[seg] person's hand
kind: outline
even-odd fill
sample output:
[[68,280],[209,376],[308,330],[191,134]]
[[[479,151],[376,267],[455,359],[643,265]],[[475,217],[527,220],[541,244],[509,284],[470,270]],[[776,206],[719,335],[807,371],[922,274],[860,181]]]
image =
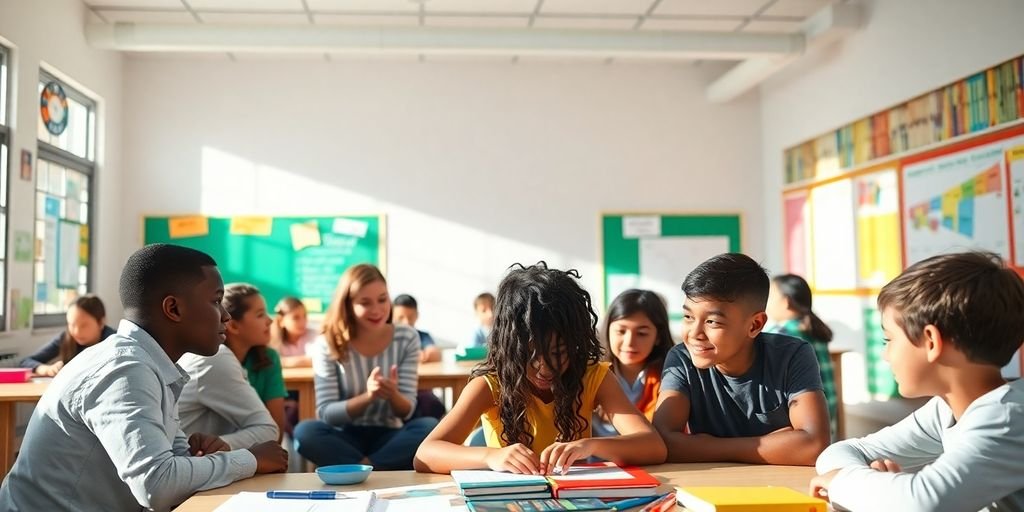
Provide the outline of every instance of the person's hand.
[[214,453],[221,451],[230,451],[230,446],[219,437],[202,433],[193,433],[188,440],[190,453],[194,456],[199,457]]
[[543,450],[540,456],[540,470],[541,474],[550,474],[554,472],[558,472],[564,474],[568,473],[570,467],[575,461],[588,458],[593,455],[594,447],[594,439],[587,438],[567,443],[553,443]]
[[367,379],[367,393],[371,399],[386,399],[388,396],[390,391],[387,387],[385,381],[382,377],[380,367],[373,367]]
[[522,474],[540,474],[538,456],[531,449],[520,443],[517,443],[506,447],[498,449],[492,449],[485,458],[485,463],[491,470],[498,471],[504,471]]
[[288,452],[275,441],[267,441],[250,447],[249,450],[255,457],[257,462],[256,474],[260,474],[286,472],[288,465]]
[[828,491],[829,487],[833,479],[840,470],[837,469],[814,477],[811,481],[809,487],[809,492],[811,496],[823,499],[829,502]]
[[36,367],[34,371],[37,375],[47,377],[53,377],[62,369],[64,365],[63,361],[58,361],[50,365],[42,364]]
[[895,462],[889,459],[879,459],[872,462],[869,467],[877,471],[884,472],[898,473],[903,472],[899,465]]

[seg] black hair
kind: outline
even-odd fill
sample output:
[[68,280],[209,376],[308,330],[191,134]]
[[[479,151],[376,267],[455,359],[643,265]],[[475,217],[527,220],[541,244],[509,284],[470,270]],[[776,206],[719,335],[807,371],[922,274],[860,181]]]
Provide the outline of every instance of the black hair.
[[800,276],[793,274],[784,274],[773,277],[772,281],[781,295],[787,299],[790,309],[799,315],[800,329],[809,334],[810,338],[822,342],[830,342],[833,338],[833,331],[812,311],[812,294],[808,283]]
[[639,313],[645,315],[655,328],[655,342],[646,362],[648,366],[662,362],[667,353],[675,344],[671,335],[667,310],[664,300],[657,293],[648,290],[630,289],[618,295],[609,306],[604,325],[603,332],[604,336],[605,360],[613,363],[612,367],[618,370],[618,359],[611,354],[610,345],[610,329],[613,322]]
[[406,307],[416,310],[418,306],[416,299],[410,295],[406,294],[401,294],[396,297],[393,301],[393,306]]
[[590,295],[578,283],[578,271],[550,269],[543,261],[528,267],[514,264],[499,286],[495,306],[494,327],[490,334],[487,359],[473,371],[473,376],[494,375],[502,388],[497,408],[503,429],[501,440],[507,445],[519,443],[529,446],[533,441],[526,413],[531,386],[526,377],[528,364],[541,357],[549,369],[559,368],[551,354],[554,343],[560,343],[564,350],[562,357],[567,363],[565,371],[553,381],[555,427],[558,431],[557,441],[566,442],[581,438],[587,428],[587,418],[581,416],[579,410],[582,404],[583,379],[588,367],[600,361],[602,350],[596,332],[597,316],[593,309]]
[[682,289],[688,299],[696,301],[707,299],[726,302],[746,301],[755,310],[764,312],[770,289],[770,282],[766,270],[749,256],[739,253],[725,253],[713,257],[700,264],[689,273],[682,284]]
[[169,244],[152,244],[143,247],[130,256],[121,273],[119,287],[119,295],[125,312],[140,319],[146,319],[166,296],[180,293],[186,287],[193,286],[204,278],[203,267],[217,266],[215,260],[204,252],[181,246]]

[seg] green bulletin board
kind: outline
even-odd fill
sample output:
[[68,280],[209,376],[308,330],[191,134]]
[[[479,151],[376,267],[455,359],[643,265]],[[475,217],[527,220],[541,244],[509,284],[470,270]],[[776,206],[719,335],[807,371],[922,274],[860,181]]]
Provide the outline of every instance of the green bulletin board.
[[144,243],[171,243],[189,247],[209,253],[217,262],[225,283],[245,282],[258,286],[271,309],[283,296],[296,296],[304,302],[311,313],[323,312],[329,304],[340,276],[350,266],[360,263],[371,263],[385,270],[385,221],[383,216],[369,215],[364,216],[296,217],[256,217],[150,216],[144,217]]
[[643,288],[658,292],[667,300],[671,320],[681,320],[683,296],[680,287],[687,274],[699,263],[716,254],[741,251],[742,231],[741,215],[736,214],[606,213],[601,215],[601,251],[603,266],[603,303],[606,308],[619,293],[630,288]]

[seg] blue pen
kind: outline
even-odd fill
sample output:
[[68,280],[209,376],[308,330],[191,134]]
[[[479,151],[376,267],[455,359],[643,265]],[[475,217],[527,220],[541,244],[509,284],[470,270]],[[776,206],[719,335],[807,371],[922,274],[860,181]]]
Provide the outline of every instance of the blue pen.
[[606,503],[606,505],[617,511],[644,505],[652,502],[661,497],[659,496],[655,496],[651,497],[642,497],[632,498]]
[[272,499],[301,499],[320,500],[351,499],[347,495],[335,491],[319,490],[311,491],[266,491],[266,497]]

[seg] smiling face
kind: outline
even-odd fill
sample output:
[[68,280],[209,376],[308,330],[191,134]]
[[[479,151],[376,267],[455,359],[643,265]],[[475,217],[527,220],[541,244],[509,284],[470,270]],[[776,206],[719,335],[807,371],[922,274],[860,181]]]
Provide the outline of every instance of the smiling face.
[[365,284],[355,291],[351,297],[352,311],[360,330],[371,332],[384,326],[388,321],[391,311],[391,303],[386,284],[382,281],[376,280]]
[[264,298],[260,294],[244,298],[245,312],[239,320],[231,318],[227,325],[227,331],[230,338],[247,347],[264,346],[269,344],[271,337],[270,327],[273,319],[268,315]]
[[716,366],[725,373],[732,375],[744,374],[752,361],[754,350],[753,341],[765,324],[768,316],[762,311],[753,311],[742,301],[727,302],[710,299],[693,300],[688,297],[684,303],[683,324],[683,340],[696,367],[704,369]]
[[68,311],[66,315],[67,325],[67,332],[76,343],[81,346],[90,346],[100,341],[100,338],[103,327],[103,319],[97,319],[83,309],[73,305]]
[[548,365],[543,356],[538,353],[527,365],[526,372],[527,379],[537,394],[544,396],[550,394],[554,386],[554,381],[560,377],[567,369],[569,362],[567,358],[564,343],[559,340],[553,340],[549,345],[550,352],[549,357],[554,367]]
[[657,329],[648,317],[642,313],[633,313],[635,314],[613,321],[608,328],[609,338],[609,345],[612,355],[624,366],[645,364],[653,349],[657,339]]

